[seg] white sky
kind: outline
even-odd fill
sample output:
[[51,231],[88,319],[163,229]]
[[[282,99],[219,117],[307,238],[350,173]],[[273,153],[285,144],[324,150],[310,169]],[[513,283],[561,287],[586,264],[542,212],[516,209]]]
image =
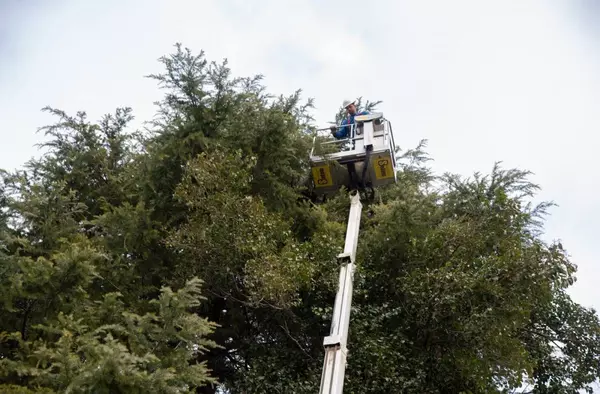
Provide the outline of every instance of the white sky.
[[503,160],[505,166],[532,170],[543,188],[541,198],[559,203],[546,225],[546,239],[561,239],[579,268],[578,281],[571,292],[578,302],[600,309],[600,270],[596,236],[600,233],[600,213],[597,208],[600,176],[594,167],[600,122],[600,31],[600,8],[594,0],[432,1],[285,1],[279,0],[249,1],[239,0],[155,1],[0,0],[0,168],[13,169],[39,153],[33,145],[42,137],[34,131],[50,119],[39,111],[46,104],[72,112],[84,109],[94,121],[117,106],[132,106],[139,124],[154,115],[153,101],[162,97],[154,82],[142,76],[161,70],[156,58],[171,52],[176,41],[196,51],[205,50],[210,60],[228,59],[235,75],[264,74],[270,93],[290,93],[299,88],[316,100],[318,121],[331,121],[342,99],[360,96],[384,102],[380,108],[392,122],[401,148],[413,148],[421,138],[428,138],[434,169],[470,175],[475,171],[490,172],[494,161]]

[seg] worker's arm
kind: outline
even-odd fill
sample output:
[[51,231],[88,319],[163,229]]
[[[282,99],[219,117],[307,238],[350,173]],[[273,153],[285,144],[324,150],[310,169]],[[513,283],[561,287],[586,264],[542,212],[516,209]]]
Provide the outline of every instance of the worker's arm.
[[[334,137],[338,139],[347,138],[348,134],[350,130],[349,119],[347,118],[343,120],[342,120],[341,124],[339,127],[333,126],[330,127],[331,132]],[[358,113],[357,112],[355,116],[365,115],[370,114],[370,112],[365,110]]]
[[332,126],[331,127],[331,132],[334,137],[338,139],[346,138],[348,134],[349,128],[348,124],[347,126],[348,120],[344,119],[341,123],[340,127]]

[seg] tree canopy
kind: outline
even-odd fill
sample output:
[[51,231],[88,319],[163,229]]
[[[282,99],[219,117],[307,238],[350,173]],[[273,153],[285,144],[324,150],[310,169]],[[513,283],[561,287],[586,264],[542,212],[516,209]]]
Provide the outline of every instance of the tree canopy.
[[[23,169],[0,175],[0,390],[17,393],[311,393],[318,392],[323,356],[322,340],[329,330],[338,274],[336,258],[343,245],[349,202],[345,192],[317,204],[307,188],[313,123],[312,100],[303,100],[300,91],[278,97],[267,92],[261,76],[235,77],[226,62],[216,63],[177,44],[173,53],[160,58],[164,72],[151,76],[165,92],[155,118],[144,132],[131,130],[132,108],[118,108],[95,123],[83,111],[72,115],[51,107],[43,109],[56,116],[56,123],[39,129],[49,137],[43,157],[27,162]],[[435,175],[429,168],[425,141],[414,149],[397,152],[400,165],[397,184],[379,189],[375,201],[365,202],[358,251],[345,386],[346,393],[564,393],[589,392],[600,375],[600,324],[597,313],[574,302],[565,291],[575,282],[576,267],[561,244],[542,241],[543,221],[552,203],[531,204],[539,187],[529,181],[530,172],[493,165],[489,174],[464,178],[454,174]],[[371,110],[380,102],[366,102]]]

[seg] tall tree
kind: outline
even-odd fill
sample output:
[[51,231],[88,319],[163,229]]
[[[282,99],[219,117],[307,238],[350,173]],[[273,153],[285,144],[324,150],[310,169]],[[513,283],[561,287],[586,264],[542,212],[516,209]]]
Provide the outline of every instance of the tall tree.
[[[199,355],[214,347],[215,343],[205,337],[214,331],[214,325],[191,311],[199,307],[201,299],[201,281],[190,277],[175,290],[163,285],[155,297],[143,300],[125,295],[141,293],[129,287],[118,287],[122,282],[111,269],[119,267],[128,272],[135,271],[128,264],[127,257],[120,260],[105,249],[104,233],[94,228],[93,220],[114,204],[126,205],[128,196],[120,187],[126,139],[117,137],[121,126],[111,126],[111,116],[106,116],[99,125],[87,123],[82,112],[74,119],[59,111],[53,111],[60,117],[59,124],[49,128],[54,137],[49,153],[40,160],[31,161],[27,169],[14,174],[2,173],[1,193],[0,252],[1,266],[0,287],[2,303],[0,309],[0,374],[4,392],[17,390],[15,386],[42,392],[178,392],[213,382],[204,363],[193,362]],[[128,114],[117,110],[116,123]],[[122,228],[131,224],[120,222]]]

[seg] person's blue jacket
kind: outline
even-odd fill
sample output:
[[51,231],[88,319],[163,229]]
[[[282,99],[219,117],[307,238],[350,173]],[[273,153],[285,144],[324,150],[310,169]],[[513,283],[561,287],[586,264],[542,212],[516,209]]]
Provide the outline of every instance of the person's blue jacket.
[[358,112],[345,118],[340,124],[336,132],[331,134],[337,139],[341,139],[348,138],[351,128],[348,126],[355,123],[354,120],[355,116],[357,116],[369,114],[369,111],[361,111],[363,112]]

